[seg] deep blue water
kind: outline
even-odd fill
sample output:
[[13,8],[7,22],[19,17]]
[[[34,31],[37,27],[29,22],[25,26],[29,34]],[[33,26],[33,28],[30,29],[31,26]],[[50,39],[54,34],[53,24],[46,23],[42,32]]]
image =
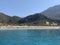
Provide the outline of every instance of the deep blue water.
[[0,45],[60,45],[60,30],[59,29],[57,30],[0,30]]

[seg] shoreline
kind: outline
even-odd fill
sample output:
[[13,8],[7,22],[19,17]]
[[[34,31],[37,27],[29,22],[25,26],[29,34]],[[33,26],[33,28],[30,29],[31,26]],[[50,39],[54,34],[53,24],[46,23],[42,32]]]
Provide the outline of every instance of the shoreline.
[[0,26],[0,30],[16,30],[27,29],[60,29],[60,26]]

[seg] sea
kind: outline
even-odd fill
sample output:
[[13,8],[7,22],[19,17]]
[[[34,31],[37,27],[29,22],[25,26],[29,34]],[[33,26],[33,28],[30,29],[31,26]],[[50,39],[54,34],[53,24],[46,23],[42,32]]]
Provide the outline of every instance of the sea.
[[60,45],[60,29],[31,29],[33,30],[29,29],[24,29],[26,30],[23,29],[21,30],[0,30],[0,45]]

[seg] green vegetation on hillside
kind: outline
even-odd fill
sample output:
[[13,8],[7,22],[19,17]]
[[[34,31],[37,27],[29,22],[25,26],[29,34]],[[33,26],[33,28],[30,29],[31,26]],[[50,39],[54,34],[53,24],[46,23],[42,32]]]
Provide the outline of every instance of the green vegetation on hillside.
[[36,26],[41,26],[39,25],[44,26],[48,25],[46,26],[50,25],[53,25],[60,24],[60,20],[53,20],[48,18],[42,14],[40,13],[34,14],[23,18],[16,16],[9,16],[3,13],[0,13],[0,25],[24,25],[33,26],[31,25]]

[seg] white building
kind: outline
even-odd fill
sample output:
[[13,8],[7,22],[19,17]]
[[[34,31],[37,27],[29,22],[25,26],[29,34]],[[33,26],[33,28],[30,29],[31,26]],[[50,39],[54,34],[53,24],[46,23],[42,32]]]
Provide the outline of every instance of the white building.
[[53,22],[51,25],[58,25],[58,24]]
[[49,23],[50,22],[46,21],[46,24],[49,25]]

